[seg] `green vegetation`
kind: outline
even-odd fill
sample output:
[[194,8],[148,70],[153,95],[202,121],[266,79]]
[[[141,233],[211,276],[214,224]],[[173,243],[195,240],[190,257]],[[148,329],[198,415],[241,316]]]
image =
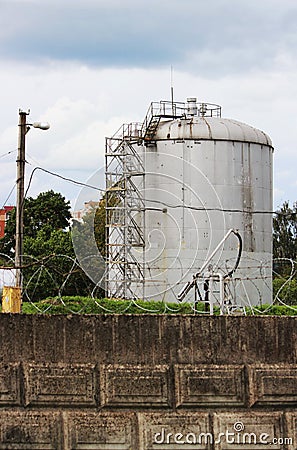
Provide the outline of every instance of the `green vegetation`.
[[295,306],[297,311],[297,279],[293,278],[289,280],[285,278],[275,278],[273,281],[273,294],[276,303],[283,303],[290,306]]
[[[196,306],[196,313],[193,309],[193,305],[189,303],[169,303],[137,300],[139,301],[111,299],[103,298],[103,299],[80,296],[64,296],[62,297],[53,297],[34,303],[24,302],[22,308],[22,312],[28,314],[36,314],[40,313],[51,314],[67,314],[71,313],[92,314],[201,314],[205,314],[205,303],[199,302]],[[278,295],[278,303],[271,305],[266,304],[252,308],[246,308],[245,315],[272,315],[293,316],[297,315],[297,280],[294,279],[287,283],[285,278],[277,278],[273,280],[274,296]],[[214,315],[220,315],[219,308],[214,307]],[[244,314],[241,310],[236,314]],[[281,304],[283,301],[286,305]]]
[[284,202],[282,206],[275,214],[273,220],[273,254],[274,258],[286,258],[296,260],[297,256],[297,201],[293,205],[291,209],[289,202]]
[[258,306],[253,309],[254,310],[248,309],[247,308],[246,314],[249,315],[263,315],[284,316],[296,316],[297,314],[297,306],[293,307],[291,307],[284,305],[261,305],[263,306]]
[[[36,303],[48,297],[55,297],[60,294],[67,295],[90,295],[94,285],[80,267],[74,263],[75,255],[73,247],[72,236],[69,227],[71,215],[70,210],[70,203],[60,194],[51,190],[40,194],[35,198],[26,198],[24,202],[24,219],[23,266],[22,274],[23,276],[24,298]],[[0,257],[0,263],[4,266],[13,266],[15,240],[16,212],[13,208],[5,227],[5,235],[0,241],[0,252],[9,258]],[[101,230],[105,230],[105,223],[101,224],[103,207],[98,209],[98,217],[94,225]],[[86,232],[91,226],[77,223],[83,229],[81,233],[81,239],[87,241]],[[97,231],[99,242],[102,237],[102,232]],[[102,289],[99,295],[104,295]],[[86,221],[91,222],[87,216]]]
[[[91,298],[91,293],[101,298],[105,295],[103,289],[98,288],[93,292],[94,284],[78,264],[74,263],[75,256],[73,241],[82,254],[88,254],[88,250],[95,238],[98,249],[103,257],[105,256],[105,197],[101,199],[98,207],[85,216],[82,223],[74,221],[71,232],[69,231],[70,205],[60,193],[50,191],[39,194],[36,198],[26,198],[24,205],[24,239],[23,278],[24,294],[23,313],[34,313],[65,314],[70,313],[107,314],[122,313],[133,314],[150,313],[163,314],[194,314],[192,304],[166,304],[162,302],[129,301]],[[297,202],[290,207],[289,202],[285,202],[273,218],[273,238],[274,268],[273,291],[274,305],[257,307],[254,311],[246,310],[247,314],[297,315],[297,278],[295,272],[295,266],[290,259],[297,259]],[[2,265],[13,266],[15,239],[15,210],[11,211],[5,230],[5,237],[0,240],[0,253],[6,254],[8,258],[2,258]],[[90,272],[102,269],[94,264],[94,260],[90,259]],[[205,313],[205,304],[200,303],[196,306],[197,312]],[[220,313],[215,307],[215,315]],[[117,198],[109,200],[118,202]]]
[[[61,314],[75,312],[73,313],[96,314],[144,314],[142,313],[159,314],[165,313],[172,314],[189,314],[194,312],[189,304],[166,304],[162,302],[154,302],[138,300],[138,301],[107,299],[96,299],[88,297],[75,296],[73,297],[51,298],[35,303],[28,303],[24,302],[22,308],[23,313],[38,313]],[[204,309],[204,305],[200,303],[199,307],[200,311]]]
[[[65,230],[69,225],[69,221],[71,217],[70,208],[70,202],[66,200],[61,194],[50,191],[41,193],[35,198],[26,198],[24,202],[24,253],[32,256],[43,257],[49,253],[45,251],[50,245],[51,236],[52,232]],[[9,256],[14,257],[16,222],[16,211],[15,208],[10,212],[10,217],[5,226],[5,235],[0,241],[0,252]]]
[[[71,313],[94,314],[186,314],[205,313],[205,305],[199,302],[195,313],[191,304],[187,303],[178,304],[174,303],[167,304],[162,302],[118,300],[112,299],[95,299],[87,297],[74,296],[74,297],[51,298],[35,303],[28,303],[24,302],[22,306],[22,312],[26,314],[36,314],[40,313],[51,314],[67,314]],[[263,305],[253,310],[249,309],[245,310],[247,315],[297,315],[297,307],[294,308],[281,305]],[[219,315],[219,311],[217,307],[215,309],[215,315]],[[237,313],[242,315],[242,312]]]

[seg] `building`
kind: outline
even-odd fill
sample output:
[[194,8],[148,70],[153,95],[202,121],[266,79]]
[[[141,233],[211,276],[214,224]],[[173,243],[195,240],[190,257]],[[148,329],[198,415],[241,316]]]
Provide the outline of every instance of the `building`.
[[82,209],[75,211],[72,212],[72,218],[80,222],[82,222],[85,215],[89,213],[93,210],[97,208],[99,206],[99,202],[90,200],[91,201],[85,202],[84,201],[84,206]]
[[15,206],[5,206],[1,209],[0,210],[0,238],[3,238],[5,234],[5,225],[9,217],[9,213],[11,212],[14,207]]

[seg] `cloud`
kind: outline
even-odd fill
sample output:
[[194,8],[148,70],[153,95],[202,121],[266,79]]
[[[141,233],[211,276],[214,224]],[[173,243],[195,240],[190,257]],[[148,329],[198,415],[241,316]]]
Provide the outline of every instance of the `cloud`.
[[[27,153],[29,165],[26,170],[27,181],[33,167],[37,165],[83,182],[95,171],[104,165],[103,159],[106,136],[112,136],[123,123],[138,121],[142,122],[150,102],[170,98],[170,68],[165,70],[123,69],[102,69],[75,63],[61,65],[53,61],[43,66],[16,64],[0,69],[0,86],[8,86],[2,98],[2,107],[3,115],[0,130],[0,154],[17,148],[17,113],[19,105],[32,108],[28,121],[42,120],[51,122],[51,129],[45,132],[33,129],[27,135]],[[221,104],[223,108],[223,116],[232,118],[248,123],[265,131],[270,135],[275,146],[276,189],[285,192],[289,199],[295,200],[294,172],[291,168],[291,177],[282,177],[279,172],[297,165],[297,157],[295,149],[295,102],[297,91],[296,77],[292,66],[289,71],[255,71],[249,74],[238,74],[223,76],[218,80],[210,79],[186,72],[174,71],[175,101],[184,101],[189,96],[197,96],[199,100]],[[65,182],[44,174],[35,173],[29,195],[36,195],[41,191],[53,188],[57,189],[72,200],[76,195],[77,189]],[[15,180],[15,154],[11,154],[0,160],[1,172],[6,174],[5,184],[1,183],[1,202],[5,199]]]
[[[170,66],[173,66],[174,95],[176,101],[183,101],[189,96],[197,96],[199,100],[222,104],[224,116],[246,122],[267,132],[271,137],[275,146],[275,182],[277,195],[284,191],[287,199],[296,199],[293,169],[297,163],[295,136],[295,108],[297,93],[297,35],[296,28],[297,6],[295,0],[269,0],[242,2],[235,0],[211,0],[207,2],[192,0],[166,2],[130,0],[123,2],[119,0],[43,0],[42,5],[36,0],[0,0],[0,82],[1,102],[0,155],[17,148],[18,107],[31,109],[30,120],[45,120],[51,123],[50,131],[31,130],[27,137],[28,163],[37,164],[83,181],[103,164],[105,137],[113,134],[122,123],[143,120],[150,102],[170,98]],[[31,186],[30,196],[48,188],[57,188],[71,199],[75,197],[74,187],[44,174],[36,173]],[[0,201],[4,201],[15,179],[15,154],[0,159],[1,171],[6,176],[1,182]],[[280,172],[289,167],[292,174],[282,178]],[[28,164],[27,180],[31,169]]]
[[1,2],[0,37],[2,58],[40,62],[49,60],[76,61],[99,67],[152,67],[159,68],[174,63],[179,70],[185,69],[193,73],[199,71],[199,75],[217,77],[232,72],[241,72],[257,68],[266,68],[275,61],[277,55],[285,51],[296,58],[296,36],[295,27],[297,11],[296,5],[291,0],[238,2],[234,0],[213,0],[209,2],[199,2],[192,0],[164,2],[153,0],[149,3],[133,0],[123,2],[117,1],[77,1],[71,2],[43,1],[42,7],[34,1],[10,2]]

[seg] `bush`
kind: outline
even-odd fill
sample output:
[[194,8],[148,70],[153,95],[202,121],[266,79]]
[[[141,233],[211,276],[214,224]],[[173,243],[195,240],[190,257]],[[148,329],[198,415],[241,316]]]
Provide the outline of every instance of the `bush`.
[[297,305],[297,280],[294,278],[290,280],[285,278],[278,278],[273,279],[273,296],[276,303],[284,304],[291,306]]

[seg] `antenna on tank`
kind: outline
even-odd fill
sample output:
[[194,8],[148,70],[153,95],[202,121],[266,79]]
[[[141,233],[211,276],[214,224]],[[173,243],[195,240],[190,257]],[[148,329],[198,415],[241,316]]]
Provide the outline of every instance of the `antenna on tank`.
[[173,117],[174,115],[174,100],[173,85],[173,67],[171,64],[171,96],[172,112]]

